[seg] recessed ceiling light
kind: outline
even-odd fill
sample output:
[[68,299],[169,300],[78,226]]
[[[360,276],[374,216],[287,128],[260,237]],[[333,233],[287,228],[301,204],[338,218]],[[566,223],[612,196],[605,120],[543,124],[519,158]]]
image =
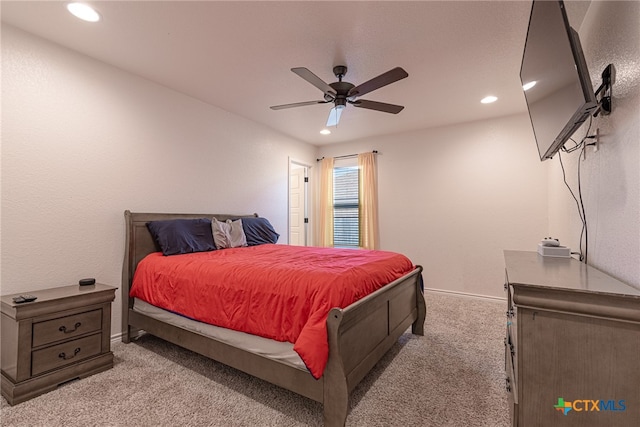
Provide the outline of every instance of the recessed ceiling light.
[[76,2],[67,4],[67,8],[73,15],[82,20],[89,22],[98,22],[101,18],[98,12],[90,6],[83,3],[78,3]]
[[527,91],[536,85],[537,81],[532,81],[523,85],[523,90]]
[[498,98],[494,96],[488,96],[484,98],[480,101],[480,102],[484,104],[488,104],[497,101]]
[[324,129],[319,132],[323,135],[327,135],[331,134],[331,131],[328,129]]

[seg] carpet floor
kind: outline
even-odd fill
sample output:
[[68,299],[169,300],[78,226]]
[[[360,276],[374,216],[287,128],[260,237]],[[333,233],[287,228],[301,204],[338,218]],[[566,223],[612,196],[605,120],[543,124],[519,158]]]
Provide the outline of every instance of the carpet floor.
[[[114,369],[62,386],[51,392],[12,407],[2,397],[0,419],[1,426],[267,426],[322,426],[322,408],[320,404],[146,334],[132,344],[115,343],[112,347],[115,358]],[[504,302],[435,292],[426,292],[427,316],[424,336],[414,336],[407,331],[352,393],[347,426],[475,426],[499,427],[509,425],[504,369]]]

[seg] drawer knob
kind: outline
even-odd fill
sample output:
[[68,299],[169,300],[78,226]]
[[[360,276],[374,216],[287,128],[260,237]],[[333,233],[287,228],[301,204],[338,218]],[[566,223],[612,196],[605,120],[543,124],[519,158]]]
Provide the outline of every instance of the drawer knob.
[[66,356],[65,352],[61,352],[58,356],[60,358],[64,360],[69,360],[73,358],[79,353],[81,349],[80,348],[76,348],[74,351],[73,355]]
[[60,326],[59,331],[63,332],[64,333],[70,333],[74,332],[81,326],[81,322],[76,322],[74,326],[74,329],[70,330],[67,330],[66,326]]

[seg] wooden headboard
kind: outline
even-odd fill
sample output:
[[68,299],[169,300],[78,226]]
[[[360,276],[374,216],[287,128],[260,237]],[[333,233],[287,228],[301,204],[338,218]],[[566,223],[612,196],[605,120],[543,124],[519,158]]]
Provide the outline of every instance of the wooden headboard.
[[226,214],[190,214],[168,213],[138,213],[127,210],[124,212],[126,229],[125,230],[125,249],[122,278],[123,322],[123,328],[127,327],[126,322],[128,309],[132,307],[133,302],[129,297],[129,293],[135,270],[139,262],[146,256],[151,253],[160,251],[160,250],[148,229],[146,225],[149,221],[180,219],[210,218],[214,217],[221,221],[232,219],[251,217],[258,217],[258,213],[238,215]]

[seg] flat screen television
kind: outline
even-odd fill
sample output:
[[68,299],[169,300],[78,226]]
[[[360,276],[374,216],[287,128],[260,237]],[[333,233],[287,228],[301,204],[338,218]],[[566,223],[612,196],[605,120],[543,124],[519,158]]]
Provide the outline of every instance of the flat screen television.
[[541,161],[552,158],[592,113],[597,109],[598,105],[577,32],[569,24],[564,3],[560,1],[533,1],[520,72],[520,77],[524,88],[533,81],[535,85],[524,92],[532,125]]

